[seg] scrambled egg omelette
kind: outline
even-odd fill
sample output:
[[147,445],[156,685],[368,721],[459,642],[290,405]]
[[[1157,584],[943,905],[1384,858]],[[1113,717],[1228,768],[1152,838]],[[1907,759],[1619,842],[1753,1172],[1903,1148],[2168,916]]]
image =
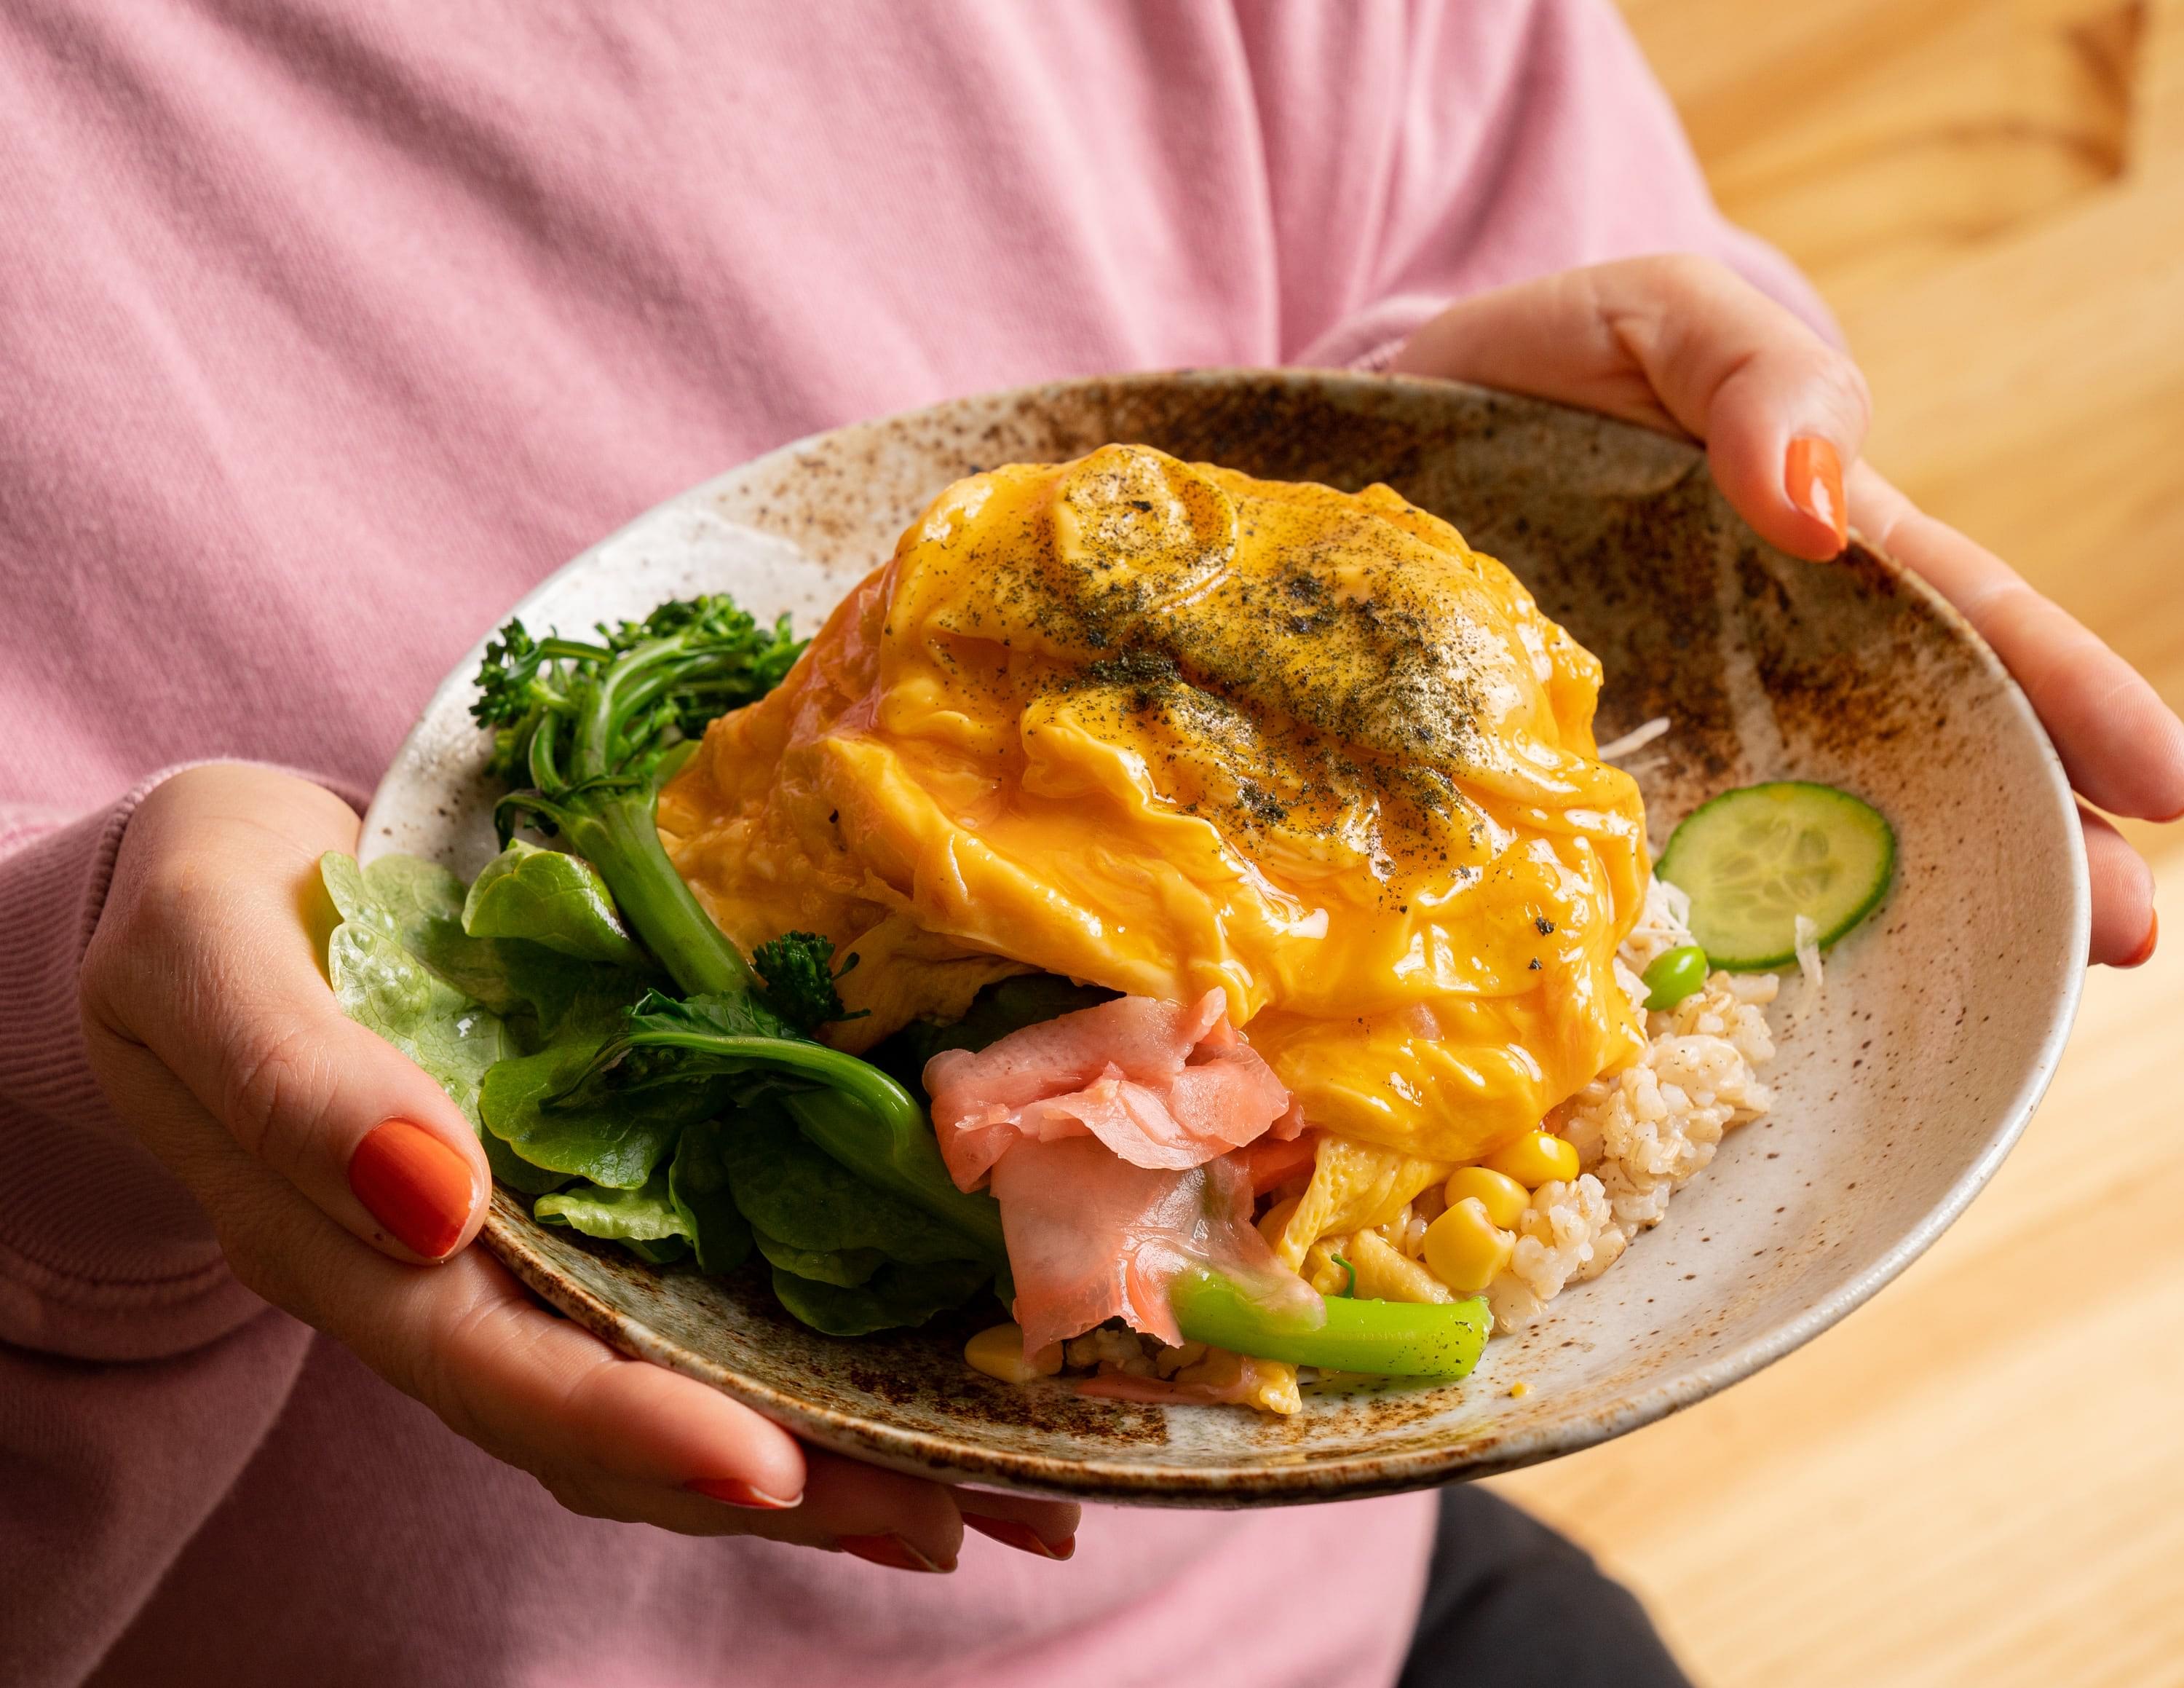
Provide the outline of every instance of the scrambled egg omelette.
[[1635,1059],[1646,1037],[1612,964],[1641,910],[1649,869],[1635,784],[1593,756],[1599,664],[1540,610],[1509,571],[1383,485],[1357,493],[1262,480],[1136,446],[1108,446],[1070,464],[1008,466],[950,486],[830,619],[784,684],[758,703],[716,720],[658,808],[668,853],[716,922],[746,950],[788,928],[817,931],[859,959],[840,984],[852,1011],[830,1041],[859,1050],[915,1017],[956,1018],[992,980],[1037,970],[1178,1003],[1216,990],[1314,1126],[1389,1153],[1370,1157],[1389,1177],[1476,1160],[1524,1133],[1597,1074]]

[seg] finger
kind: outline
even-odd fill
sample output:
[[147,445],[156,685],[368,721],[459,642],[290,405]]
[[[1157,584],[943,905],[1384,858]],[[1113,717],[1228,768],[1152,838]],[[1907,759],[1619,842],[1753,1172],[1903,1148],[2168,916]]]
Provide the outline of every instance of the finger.
[[2148,864],[2106,819],[2081,808],[2079,812],[2085,839],[2092,914],[2088,959],[2092,964],[2136,968],[2152,958],[2157,940],[2153,877]]
[[1850,481],[1851,513],[1863,537],[1925,579],[1971,623],[2018,681],[2049,734],[2075,791],[2109,813],[2162,821],[2184,817],[2184,724],[2144,678],[2068,612],[2036,591],[2002,560],[1946,524],[1927,516],[1877,472],[1861,463]]
[[[354,848],[356,817],[332,794],[263,769],[194,769],[153,791],[129,824],[105,911],[85,964],[86,1006],[92,1035],[140,1048],[178,1078],[234,1139],[355,1235],[406,1260],[441,1259],[469,1240],[482,1221],[490,1177],[473,1128],[437,1083],[394,1048],[342,1013],[320,969],[309,913],[320,892],[316,861],[324,851]],[[117,1058],[143,1084],[157,1084],[157,1070]]]
[[965,1527],[1019,1551],[1052,1560],[1066,1560],[1072,1556],[1082,1510],[1077,1504],[977,1490],[958,1489],[953,1491]]
[[[384,1377],[426,1404],[460,1434],[532,1474],[574,1509],[698,1534],[749,1533],[820,1546],[889,1538],[911,1562],[953,1567],[962,1531],[952,1500],[940,1486],[807,1450],[780,1427],[709,1385],[616,1352],[582,1327],[540,1307],[491,1256],[472,1250],[427,1275],[365,1252],[305,1209],[300,1218],[348,1264],[318,1268],[311,1287],[282,1286]],[[305,1255],[292,1240],[274,1251],[285,1262]]]
[[1781,549],[1814,560],[1836,556],[1846,542],[1843,474],[1862,450],[1871,405],[1858,367],[1794,316],[1718,263],[1690,256],[1635,259],[1568,272],[1462,300],[1422,328],[1393,362],[1398,371],[1457,377],[1596,410],[1704,441],[1716,483],[1756,531]]
[[359,1303],[335,1311],[352,1344],[465,1436],[532,1473],[572,1507],[694,1534],[753,1533],[804,1545],[841,1546],[909,1568],[953,1568],[962,1530],[952,1499],[938,1485],[802,1448],[788,1433],[707,1384],[618,1354],[578,1326],[546,1313],[489,1257],[474,1251],[433,1275],[409,1274],[398,1303],[368,1284]]
[[488,1255],[468,1250],[435,1272],[421,1272],[364,1246],[214,1126],[196,1100],[170,1079],[166,1112],[196,1117],[194,1131],[174,1119],[164,1128],[183,1149],[184,1176],[220,1225],[223,1246],[242,1280],[257,1293],[336,1337],[387,1380],[428,1406],[456,1433],[533,1476],[573,1511],[696,1534],[747,1534],[844,1551],[911,1568],[953,1568],[962,1533],[953,1498],[942,1486],[805,1450],[786,1431],[716,1389],[624,1355],[540,1305]]

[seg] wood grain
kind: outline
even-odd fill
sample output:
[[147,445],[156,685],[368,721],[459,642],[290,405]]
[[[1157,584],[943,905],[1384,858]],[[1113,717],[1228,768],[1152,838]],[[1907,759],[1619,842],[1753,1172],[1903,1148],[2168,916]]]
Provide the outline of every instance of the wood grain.
[[[1639,1590],[1702,1684],[2142,1685],[2184,1683],[2184,1139],[2174,1069],[2184,1048],[2184,894],[2162,902],[2170,946],[2140,972],[2097,974],[2048,1102],[1992,1187],[1929,1255],[1864,1311],[1759,1378],[1645,1432],[1496,1484],[1574,1534]],[[1682,109],[1724,205],[1803,263],[1834,302],[1877,398],[1870,456],[1921,502],[2006,556],[2184,702],[2184,0],[1625,0],[1624,10]],[[2176,829],[2135,828],[2160,870],[2184,880]]]

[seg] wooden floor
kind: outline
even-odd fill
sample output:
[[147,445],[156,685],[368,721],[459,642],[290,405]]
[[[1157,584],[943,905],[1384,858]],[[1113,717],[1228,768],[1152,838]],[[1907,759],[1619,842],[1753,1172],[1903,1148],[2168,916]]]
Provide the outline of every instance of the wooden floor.
[[[1747,1383],[1646,1431],[1496,1484],[1573,1533],[1637,1589],[1704,1685],[2184,1685],[2184,889],[2163,895],[2166,948],[2141,972],[2097,974],[2048,1101],[1989,1192],[1906,1277],[1830,1333]],[[1876,391],[1872,458],[1925,504],[2003,553],[2184,701],[2184,0],[1624,0],[1626,13],[1683,112],[1724,206],[1797,256],[1830,297]],[[2137,829],[2162,872],[2184,887],[2184,829]]]

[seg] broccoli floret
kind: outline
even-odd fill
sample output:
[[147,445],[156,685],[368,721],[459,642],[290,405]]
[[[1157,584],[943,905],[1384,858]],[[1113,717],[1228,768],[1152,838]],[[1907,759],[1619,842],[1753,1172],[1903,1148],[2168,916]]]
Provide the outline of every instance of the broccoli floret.
[[848,1014],[838,990],[837,981],[855,966],[858,957],[851,953],[838,971],[832,967],[834,947],[830,940],[810,932],[788,931],[761,945],[754,953],[751,964],[766,985],[761,998],[781,1019],[807,1037],[822,1024],[863,1016]]
[[508,623],[485,650],[472,717],[495,732],[494,771],[529,784],[503,798],[495,814],[504,845],[521,819],[561,836],[603,874],[624,918],[677,982],[690,992],[749,992],[756,982],[748,964],[700,908],[665,856],[653,824],[658,791],[690,752],[706,720],[762,696],[781,680],[805,646],[792,637],[786,616],[768,629],[722,594],[664,604],[643,620],[598,629],[599,642],[532,636],[519,620]]

